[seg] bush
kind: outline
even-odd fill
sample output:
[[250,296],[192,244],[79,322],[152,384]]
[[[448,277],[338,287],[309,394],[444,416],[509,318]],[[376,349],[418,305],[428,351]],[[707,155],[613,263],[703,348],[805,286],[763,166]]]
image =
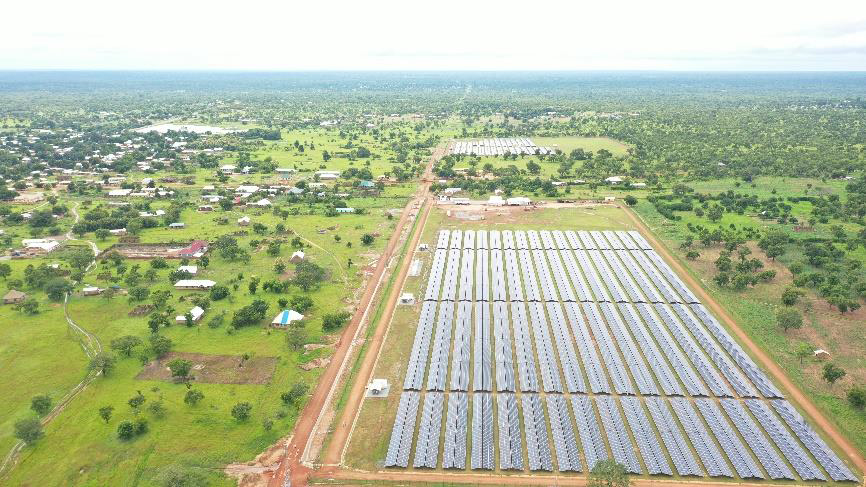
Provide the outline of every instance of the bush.
[[351,316],[349,312],[342,311],[344,312],[333,313],[327,314],[323,316],[322,323],[322,327],[324,331],[328,332],[336,329],[341,327],[348,321]]
[[862,410],[866,407],[866,388],[859,386],[853,386],[847,393],[847,398],[849,402],[855,409]]
[[128,440],[132,439],[135,435],[135,428],[132,422],[126,420],[118,423],[117,433],[117,437],[122,440]]
[[241,422],[246,421],[249,417],[251,413],[252,407],[251,403],[245,402],[240,402],[233,406],[231,413],[232,416],[236,421]]
[[28,418],[17,421],[14,425],[15,437],[27,444],[32,444],[42,437],[44,434],[41,423],[37,418]]
[[31,409],[35,412],[40,416],[44,416],[46,414],[51,411],[52,405],[52,401],[49,395],[37,395],[32,398],[31,403]]

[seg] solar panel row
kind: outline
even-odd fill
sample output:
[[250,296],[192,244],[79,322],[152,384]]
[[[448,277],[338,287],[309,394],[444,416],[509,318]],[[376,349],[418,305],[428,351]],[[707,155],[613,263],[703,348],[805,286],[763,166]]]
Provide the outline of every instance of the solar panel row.
[[734,475],[724,457],[712,439],[711,435],[688,399],[682,398],[671,398],[669,402],[684,429],[707,472],[712,477],[726,477],[733,478]]
[[508,317],[508,308],[506,304],[502,302],[495,302],[493,305],[493,314],[495,351],[494,355],[496,375],[496,386],[498,392],[507,391],[514,392],[516,387],[512,356],[512,348],[511,329]]
[[475,319],[473,353],[473,391],[491,391],[493,388],[492,357],[492,344],[490,303],[484,302],[475,302]]
[[755,422],[746,412],[742,404],[734,399],[721,399],[721,405],[754,454],[772,479],[794,479],[793,474],[769,442],[765,435],[763,435]]
[[450,390],[459,391],[467,391],[469,387],[470,369],[470,346],[472,327],[473,302],[469,301],[461,301],[457,303],[457,310],[456,325],[454,329],[452,359],[450,377]]
[[418,392],[410,391],[402,392],[400,399],[390,440],[384,463],[385,466],[392,466],[407,467],[414,433],[419,403],[421,396]]
[[521,395],[524,419],[524,429],[529,469],[533,471],[553,471],[553,466],[547,431],[547,426],[541,399],[537,394],[525,394]]
[[438,462],[439,444],[441,431],[444,396],[441,392],[431,392],[425,395],[421,418],[418,429],[416,448],[413,465],[415,467],[436,468]]
[[665,395],[674,396],[679,396],[683,395],[683,391],[674,373],[656,344],[653,340],[652,336],[643,323],[633,305],[628,303],[619,303],[619,308],[628,328],[634,336],[644,356],[655,374]]
[[[472,401],[473,405],[472,430],[471,468],[491,470],[495,468],[494,451],[493,412],[493,397],[488,393],[478,393],[473,395]],[[504,434],[500,425],[500,435]]]
[[718,441],[740,477],[744,479],[753,478],[764,480],[765,476],[738,436],[732,433],[731,426],[715,402],[710,399],[696,399],[695,403]]
[[448,405],[446,419],[444,444],[443,453],[443,468],[464,469],[466,465],[466,450],[468,419],[468,394],[456,392],[448,395]]
[[849,481],[858,482],[857,478],[840,459],[812,429],[795,409],[785,400],[778,399],[770,401],[773,407],[779,414],[785,422],[835,481]]
[[609,396],[595,396],[595,402],[598,407],[602,422],[614,459],[625,467],[627,472],[632,473],[642,473],[639,461],[635,453],[635,449],[631,442],[622,417],[614,399]]
[[646,403],[647,407],[665,446],[670,455],[677,473],[682,476],[703,476],[704,474],[679,428],[667,405],[667,401],[658,397],[646,397]]
[[748,398],[745,402],[747,406],[767,433],[801,478],[805,480],[825,480],[827,479],[778,419],[769,406],[763,401]]
[[574,431],[568,410],[566,398],[561,395],[548,395],[546,398],[553,442],[559,471],[571,471],[578,472],[582,471],[579,451]]
[[538,379],[536,371],[535,355],[533,351],[532,341],[529,330],[529,323],[526,314],[524,302],[511,302],[511,316],[514,333],[514,341],[520,388],[521,392],[538,392]]
[[446,301],[441,301],[439,307],[439,313],[434,337],[427,384],[427,391],[444,391],[446,384],[448,357],[451,345],[451,333],[453,326],[453,319],[454,303]]
[[520,423],[515,395],[511,393],[501,393],[497,395],[498,416],[498,422],[500,469],[505,470],[523,470],[523,458]]
[[651,373],[641,356],[634,341],[616,311],[616,305],[609,303],[600,303],[599,306],[615,339],[641,394],[646,395],[657,395],[659,391]]
[[635,397],[621,397],[620,400],[631,430],[635,436],[635,440],[643,458],[649,473],[653,475],[665,474],[666,475],[672,475],[672,471],[657,439],[650,423],[644,412],[639,398]]

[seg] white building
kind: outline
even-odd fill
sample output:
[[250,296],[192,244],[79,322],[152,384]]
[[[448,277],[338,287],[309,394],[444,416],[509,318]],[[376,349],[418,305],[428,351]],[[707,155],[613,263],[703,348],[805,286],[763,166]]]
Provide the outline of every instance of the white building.
[[212,288],[217,282],[210,280],[184,279],[185,280],[180,280],[174,284],[175,289],[196,290],[203,290]]
[[198,267],[194,265],[188,265],[184,266],[179,266],[177,270],[180,271],[185,271],[192,275],[196,275],[198,270]]
[[[192,318],[192,322],[198,322],[204,314],[204,310],[198,306],[194,306],[189,312]],[[176,316],[176,323],[186,323],[186,315],[180,315]]]
[[605,179],[605,182],[614,185],[622,183],[624,181],[622,177],[617,176],[613,176]]
[[530,205],[531,201],[528,197],[513,197],[507,199],[505,203],[509,206],[526,206]]

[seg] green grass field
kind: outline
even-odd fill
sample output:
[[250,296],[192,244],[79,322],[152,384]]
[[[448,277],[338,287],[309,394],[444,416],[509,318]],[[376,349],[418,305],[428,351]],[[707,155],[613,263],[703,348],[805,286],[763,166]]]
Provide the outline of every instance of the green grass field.
[[586,151],[590,151],[594,153],[602,149],[608,150],[615,156],[622,156],[627,155],[628,145],[620,141],[607,137],[590,137],[565,136],[561,137],[532,137],[532,139],[538,146],[551,147],[560,149],[563,153],[568,154],[575,149],[582,149]]

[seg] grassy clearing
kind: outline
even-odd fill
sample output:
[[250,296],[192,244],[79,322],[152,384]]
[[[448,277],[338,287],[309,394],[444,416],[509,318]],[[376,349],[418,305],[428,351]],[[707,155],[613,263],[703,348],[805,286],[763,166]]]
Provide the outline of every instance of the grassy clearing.
[[532,139],[538,146],[551,147],[560,149],[563,153],[568,154],[575,149],[582,149],[586,151],[596,152],[603,149],[609,151],[615,156],[623,156],[627,154],[629,146],[621,141],[607,137],[565,137],[532,137]]

